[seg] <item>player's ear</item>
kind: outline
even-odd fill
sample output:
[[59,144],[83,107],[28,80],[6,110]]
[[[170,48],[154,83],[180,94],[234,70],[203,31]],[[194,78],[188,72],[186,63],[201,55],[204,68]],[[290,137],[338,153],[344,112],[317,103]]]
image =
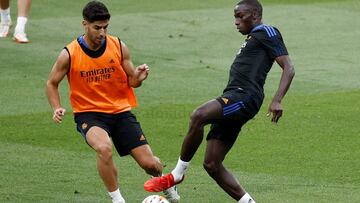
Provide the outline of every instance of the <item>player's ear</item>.
[[257,11],[253,10],[252,13],[252,18],[253,20],[257,20],[259,17],[259,15]]
[[83,20],[82,23],[83,26],[85,26],[89,23],[85,20]]

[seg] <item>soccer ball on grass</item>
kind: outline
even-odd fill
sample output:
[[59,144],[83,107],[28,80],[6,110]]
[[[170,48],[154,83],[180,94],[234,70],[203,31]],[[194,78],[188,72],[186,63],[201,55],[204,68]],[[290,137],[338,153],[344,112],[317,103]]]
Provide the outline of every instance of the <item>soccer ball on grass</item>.
[[165,197],[158,195],[151,195],[147,197],[141,202],[144,203],[169,203],[169,202]]

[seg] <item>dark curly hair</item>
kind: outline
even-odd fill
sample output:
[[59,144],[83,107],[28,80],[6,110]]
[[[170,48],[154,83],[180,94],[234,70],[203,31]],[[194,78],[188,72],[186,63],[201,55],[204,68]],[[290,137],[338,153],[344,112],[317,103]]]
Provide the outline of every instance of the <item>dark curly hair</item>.
[[108,20],[110,19],[110,15],[106,6],[102,3],[98,1],[89,1],[91,2],[87,3],[83,9],[83,16],[84,20],[85,20],[92,23],[92,22],[97,21]]

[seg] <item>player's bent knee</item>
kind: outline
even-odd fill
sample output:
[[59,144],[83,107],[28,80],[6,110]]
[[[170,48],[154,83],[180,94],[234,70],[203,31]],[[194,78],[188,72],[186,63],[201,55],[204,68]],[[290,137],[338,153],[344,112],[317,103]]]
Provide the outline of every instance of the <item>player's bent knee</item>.
[[103,145],[99,145],[96,149],[96,151],[101,160],[107,161],[111,159],[112,157],[112,146],[107,144],[101,144]]
[[219,172],[220,168],[220,164],[210,161],[211,162],[204,162],[203,165],[204,168],[210,176],[214,174],[217,174]]
[[196,109],[192,114],[191,117],[190,121],[191,119],[191,123],[195,124],[199,124],[203,123],[206,119],[206,115],[205,111],[201,108]]

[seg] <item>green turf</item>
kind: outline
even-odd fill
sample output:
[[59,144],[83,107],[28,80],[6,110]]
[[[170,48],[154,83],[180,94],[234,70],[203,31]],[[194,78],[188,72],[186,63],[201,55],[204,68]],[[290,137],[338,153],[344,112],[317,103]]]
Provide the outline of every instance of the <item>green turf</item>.
[[[358,24],[360,17],[360,6],[358,1],[304,1],[266,0],[264,4],[264,22],[275,25],[281,30],[296,68],[296,75],[293,85],[284,102],[285,115],[278,125],[273,125],[265,115],[267,106],[278,84],[280,69],[276,64],[270,73],[265,88],[267,97],[259,114],[245,126],[238,140],[225,162],[251,194],[260,202],[360,202],[359,158],[359,141],[360,130],[358,123],[360,92],[359,67],[360,45]],[[80,12],[85,1],[70,1],[38,0],[33,2],[31,17],[27,29],[32,43],[25,45],[14,44],[10,38],[0,40],[0,85],[1,89],[0,100],[2,107],[0,111],[0,202],[105,202],[109,200],[95,168],[95,155],[76,131],[69,111],[63,124],[57,126],[51,122],[51,111],[44,94],[46,78],[60,50],[71,40],[82,32]],[[234,29],[233,8],[236,1],[218,1],[182,0],[165,3],[159,0],[149,1],[130,0],[126,1],[106,1],[112,14],[109,32],[118,36],[129,46],[135,64],[148,63],[151,67],[150,77],[137,92],[139,106],[135,112],[155,152],[167,166],[166,172],[172,169],[176,163],[191,111],[200,104],[219,95],[227,81],[229,67],[244,38]],[[205,141],[192,161],[186,181],[179,186],[183,203],[204,202],[234,202],[210,179],[202,168]],[[148,194],[142,188],[142,184],[148,177],[130,157],[120,158],[115,155],[121,189],[128,202],[133,203],[140,202]],[[65,81],[61,86],[62,103],[70,111],[67,85]],[[16,1],[12,1],[12,17],[16,17]]]

